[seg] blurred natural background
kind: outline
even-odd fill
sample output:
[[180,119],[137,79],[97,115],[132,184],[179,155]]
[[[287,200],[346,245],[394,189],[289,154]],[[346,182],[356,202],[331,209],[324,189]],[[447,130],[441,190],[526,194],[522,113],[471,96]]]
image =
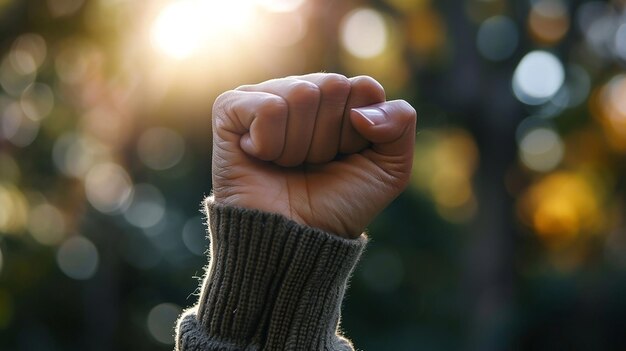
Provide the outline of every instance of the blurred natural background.
[[196,287],[207,257],[199,202],[210,192],[210,111],[213,100],[221,91],[275,77],[321,71],[372,75],[387,88],[388,98],[403,98],[415,105],[420,117],[413,183],[370,227],[371,244],[354,275],[344,308],[343,328],[362,350],[626,350],[626,1],[563,0],[167,0],[0,0],[0,350],[172,350],[174,320],[182,309],[194,303]]

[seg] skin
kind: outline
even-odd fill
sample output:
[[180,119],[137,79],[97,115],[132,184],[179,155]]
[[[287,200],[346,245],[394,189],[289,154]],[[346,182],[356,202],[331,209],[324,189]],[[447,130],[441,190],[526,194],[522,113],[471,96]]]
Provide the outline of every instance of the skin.
[[346,238],[357,238],[375,216],[407,187],[411,171],[416,123],[416,111],[404,100],[386,101],[383,87],[372,78],[364,76],[349,78],[336,74],[317,73],[266,81],[259,84],[242,86],[219,96],[213,105],[213,200],[220,204],[254,209],[281,214],[301,224],[321,229]]

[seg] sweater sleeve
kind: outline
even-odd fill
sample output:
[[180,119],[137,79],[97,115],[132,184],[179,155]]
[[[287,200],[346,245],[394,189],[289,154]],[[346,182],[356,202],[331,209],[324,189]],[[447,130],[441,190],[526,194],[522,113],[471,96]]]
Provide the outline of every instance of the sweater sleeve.
[[176,330],[176,351],[203,350],[353,350],[352,344],[339,333],[340,308],[349,277],[367,241],[364,235],[357,239],[345,239],[314,228],[301,225],[280,215],[245,209],[217,205],[208,198],[205,208],[209,219],[210,257],[198,302],[180,317]]

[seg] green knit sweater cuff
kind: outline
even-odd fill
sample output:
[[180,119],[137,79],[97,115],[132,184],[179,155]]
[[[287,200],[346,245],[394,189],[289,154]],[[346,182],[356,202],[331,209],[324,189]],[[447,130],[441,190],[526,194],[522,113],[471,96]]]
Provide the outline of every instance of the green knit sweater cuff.
[[181,317],[177,330],[177,350],[353,350],[351,344],[338,333],[341,303],[348,279],[367,241],[365,235],[353,240],[347,239],[313,228],[301,225],[280,215],[218,205],[207,199],[206,208],[209,219],[211,247],[210,259],[198,304]]

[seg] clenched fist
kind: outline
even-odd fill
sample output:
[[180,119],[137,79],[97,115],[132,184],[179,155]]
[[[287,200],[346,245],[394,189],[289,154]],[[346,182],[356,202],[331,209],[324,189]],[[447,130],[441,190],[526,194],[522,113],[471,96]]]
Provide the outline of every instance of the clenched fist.
[[376,215],[406,187],[411,171],[417,112],[404,100],[386,101],[383,87],[372,78],[364,76],[349,78],[335,74],[316,73],[308,75],[271,80],[259,84],[242,86],[218,96],[213,108],[213,194],[215,203],[281,214],[301,224],[317,228],[348,238],[356,238]]

